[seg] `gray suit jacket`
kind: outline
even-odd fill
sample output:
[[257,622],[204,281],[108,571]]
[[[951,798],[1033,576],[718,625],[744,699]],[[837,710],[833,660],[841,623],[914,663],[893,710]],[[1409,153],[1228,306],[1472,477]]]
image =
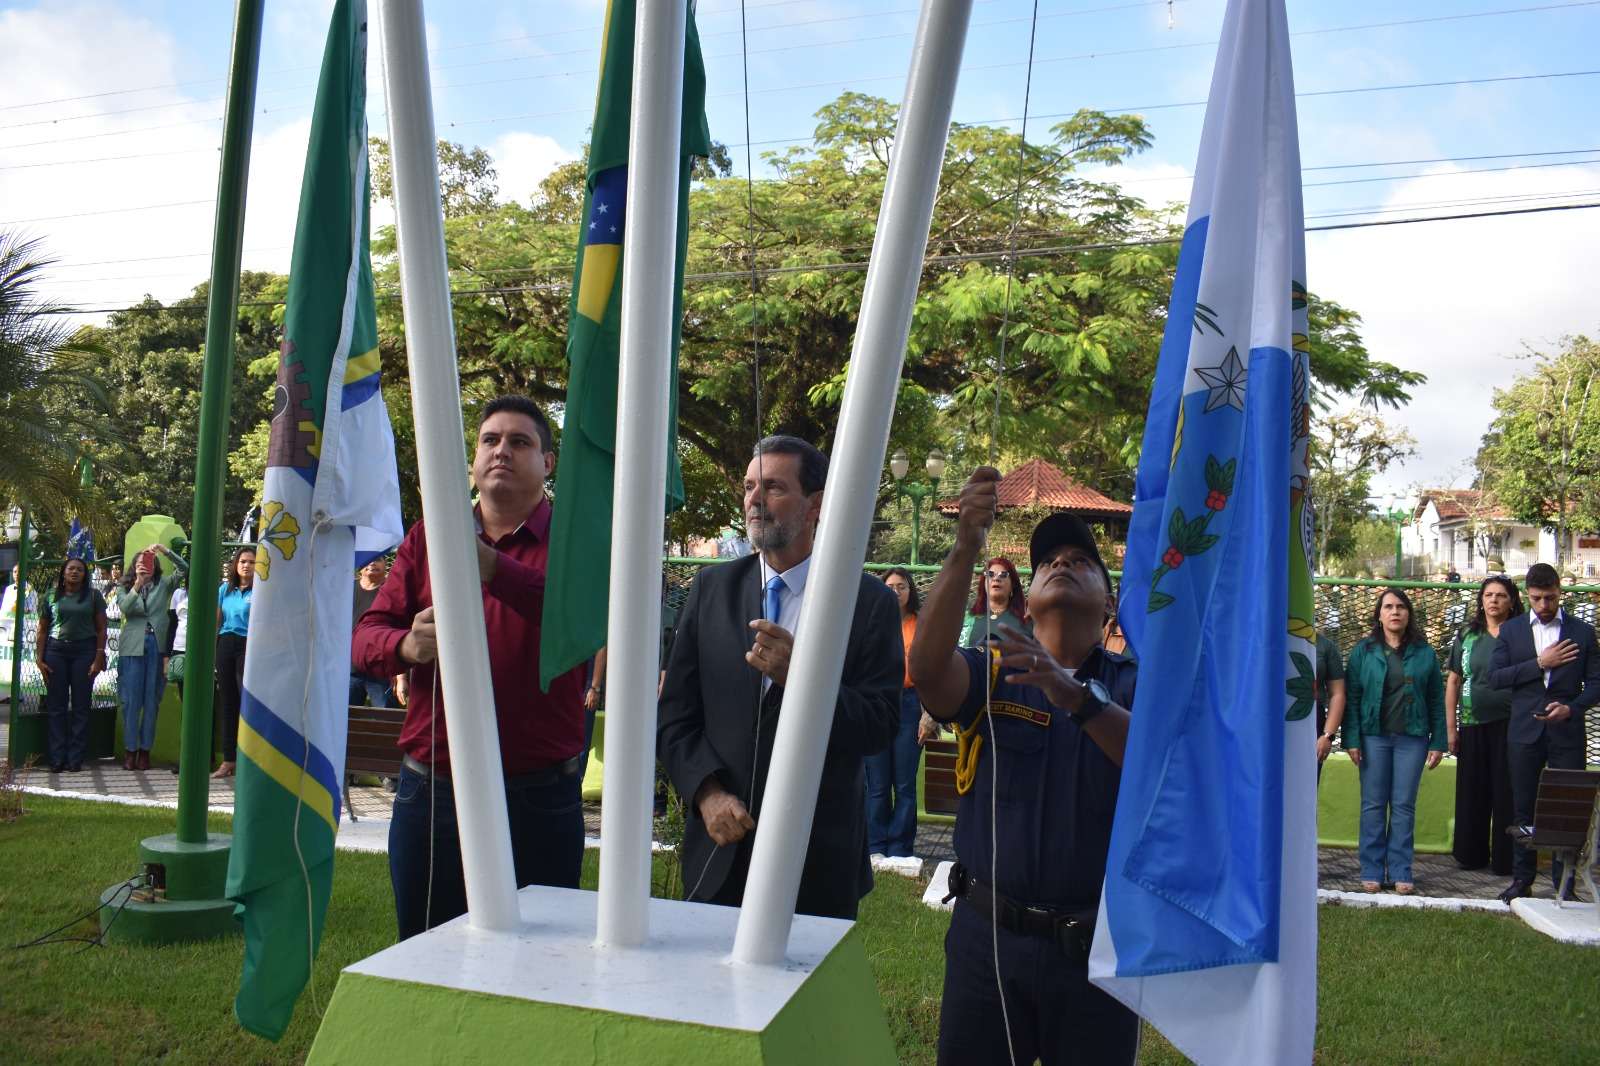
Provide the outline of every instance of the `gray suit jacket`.
[[[711,775],[747,804],[760,828],[762,799],[784,690],[775,684],[762,696],[760,674],[743,660],[754,641],[748,622],[763,616],[760,557],[753,555],[728,563],[704,567],[696,577],[678,620],[659,703],[658,756],[687,809],[682,850],[684,889],[695,899],[733,903],[741,900],[754,833],[735,847],[717,848],[710,839],[692,797]],[[859,899],[873,887],[866,842],[864,757],[887,748],[896,730],[905,657],[896,597],[882,582],[863,574],[853,617],[796,910],[801,913],[854,918]]]

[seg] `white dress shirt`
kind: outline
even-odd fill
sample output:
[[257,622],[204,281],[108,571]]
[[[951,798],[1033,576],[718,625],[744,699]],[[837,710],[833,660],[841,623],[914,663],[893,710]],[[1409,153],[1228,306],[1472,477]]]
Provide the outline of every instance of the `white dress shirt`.
[[[1540,621],[1536,615],[1530,617],[1531,626],[1536,655],[1542,655],[1545,650],[1560,641],[1560,628],[1564,618],[1564,612],[1559,609],[1553,621],[1547,624]],[[1543,673],[1546,688],[1550,683],[1552,671],[1546,669]]]
[[[778,576],[783,583],[779,590],[779,616],[776,620],[778,626],[796,635],[810,563],[810,556],[781,574],[771,567],[763,556],[759,561],[763,611],[765,607],[765,589],[772,576]],[[763,675],[762,691],[763,696],[772,684],[771,678]]]

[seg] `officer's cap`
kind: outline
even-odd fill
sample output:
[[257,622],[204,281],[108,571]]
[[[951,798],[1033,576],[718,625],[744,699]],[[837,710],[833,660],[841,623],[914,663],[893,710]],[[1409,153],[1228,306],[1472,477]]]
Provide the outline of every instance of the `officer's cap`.
[[1065,513],[1056,513],[1047,517],[1036,526],[1030,539],[1030,560],[1032,569],[1037,572],[1042,561],[1055,551],[1064,546],[1077,547],[1089,554],[1101,571],[1108,591],[1114,589],[1108,569],[1099,551],[1092,533],[1087,524],[1078,516]]

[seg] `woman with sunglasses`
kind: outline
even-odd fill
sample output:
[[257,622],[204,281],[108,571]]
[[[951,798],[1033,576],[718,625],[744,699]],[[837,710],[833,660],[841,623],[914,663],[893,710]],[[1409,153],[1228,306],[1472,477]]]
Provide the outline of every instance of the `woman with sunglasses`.
[[1006,626],[1032,634],[1032,623],[1027,617],[1025,596],[1017,567],[1004,556],[990,559],[984,569],[960,639],[962,647],[982,647],[992,640],[999,640],[1001,627]]

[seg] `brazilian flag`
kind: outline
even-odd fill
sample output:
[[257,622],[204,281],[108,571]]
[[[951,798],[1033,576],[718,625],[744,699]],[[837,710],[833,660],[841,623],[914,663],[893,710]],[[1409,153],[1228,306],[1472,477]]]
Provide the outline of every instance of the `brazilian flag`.
[[[570,304],[568,346],[569,380],[557,477],[539,658],[541,687],[547,691],[553,679],[587,660],[605,644],[613,504],[622,275],[621,255],[628,208],[626,199],[636,0],[610,0],[603,32],[600,80],[587,169],[586,195]],[[710,140],[704,112],[705,76],[693,14],[689,14],[686,34],[674,290],[674,322],[680,321],[692,158],[709,156]],[[673,327],[666,506],[669,511],[683,506],[684,492],[676,445],[678,331]]]

